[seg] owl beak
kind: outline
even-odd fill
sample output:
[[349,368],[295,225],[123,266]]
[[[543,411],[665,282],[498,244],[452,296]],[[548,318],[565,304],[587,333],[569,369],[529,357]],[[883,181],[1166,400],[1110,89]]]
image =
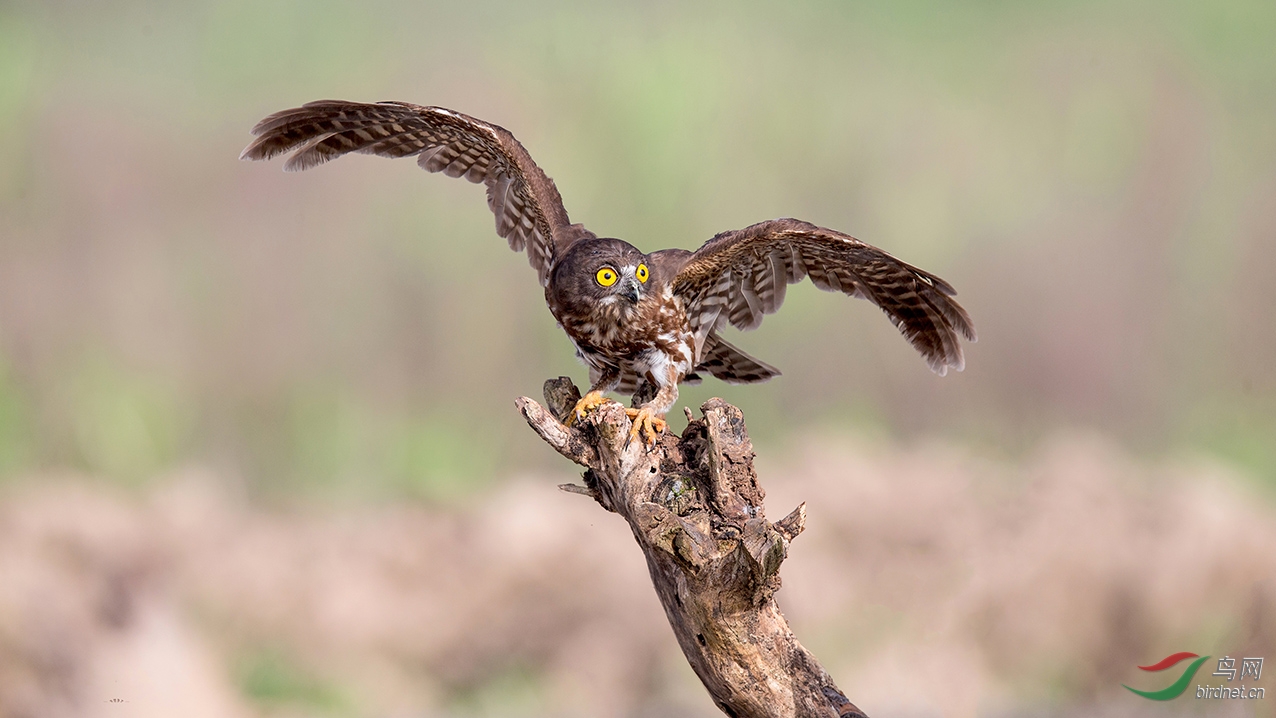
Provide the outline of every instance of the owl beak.
[[637,304],[639,300],[639,287],[637,282],[632,279],[627,279],[621,293],[621,295],[632,303]]

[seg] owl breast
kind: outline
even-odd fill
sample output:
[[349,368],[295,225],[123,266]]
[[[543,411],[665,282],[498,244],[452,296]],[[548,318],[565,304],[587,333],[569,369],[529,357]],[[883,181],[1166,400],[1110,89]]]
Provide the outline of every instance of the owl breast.
[[620,302],[599,303],[585,316],[559,316],[560,323],[575,345],[582,360],[595,369],[614,368],[626,369],[658,386],[677,383],[692,370],[694,363],[694,338],[682,303],[667,286],[645,297],[636,305],[627,306]]

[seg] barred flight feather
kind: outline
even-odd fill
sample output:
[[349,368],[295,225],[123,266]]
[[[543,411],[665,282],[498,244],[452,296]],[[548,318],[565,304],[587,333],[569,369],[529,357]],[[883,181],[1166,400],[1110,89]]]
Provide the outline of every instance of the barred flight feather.
[[269,115],[252,129],[257,138],[242,152],[241,159],[266,159],[292,151],[284,167],[288,171],[306,170],[348,153],[362,153],[394,158],[417,155],[417,164],[428,171],[488,185],[488,206],[494,215],[496,230],[517,251],[527,250],[529,262],[537,270],[542,286],[546,286],[554,259],[576,240],[593,234],[572,227],[557,189],[517,140],[505,129],[450,110],[395,102],[365,103],[325,100]]
[[785,298],[778,276],[793,284],[806,276],[821,290],[838,291],[876,303],[937,373],[944,374],[948,368],[963,369],[964,359],[958,335],[975,342],[975,331],[967,313],[951,297],[956,291],[941,279],[898,260],[883,251],[846,235],[793,219],[780,219],[717,235],[688,258],[673,281],[674,291],[686,304],[691,326],[706,353],[708,335],[721,329],[724,320],[743,330],[758,327],[764,315],[776,312]]

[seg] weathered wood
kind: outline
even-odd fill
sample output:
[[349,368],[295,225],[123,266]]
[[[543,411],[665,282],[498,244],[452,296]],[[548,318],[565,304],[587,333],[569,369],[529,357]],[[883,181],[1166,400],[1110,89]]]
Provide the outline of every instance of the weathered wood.
[[645,556],[652,581],[675,635],[690,664],[724,714],[738,718],[846,718],[863,715],[836,686],[817,660],[794,637],[773,598],[780,585],[779,569],[791,541],[803,531],[806,516],[804,503],[776,524],[765,519],[762,490],[753,467],[754,452],[740,410],[717,398],[702,405],[703,419],[692,420],[681,437],[663,433],[653,448],[629,439],[630,421],[621,405],[607,402],[572,428],[561,423],[580,394],[568,378],[547,380],[544,392],[549,409],[524,396],[515,402],[530,426],[559,453],[586,468],[585,485],[565,484],[563,490],[590,495],[603,507],[624,516]]

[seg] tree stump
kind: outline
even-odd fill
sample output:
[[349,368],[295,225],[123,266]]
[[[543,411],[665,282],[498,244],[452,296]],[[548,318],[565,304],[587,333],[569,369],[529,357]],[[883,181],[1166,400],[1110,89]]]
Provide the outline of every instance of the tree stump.
[[654,587],[686,658],[724,714],[738,718],[832,718],[865,717],[837,687],[818,661],[797,641],[773,598],[780,585],[779,569],[789,545],[805,526],[805,503],[775,524],[765,519],[763,493],[753,466],[753,451],[741,410],[715,397],[702,406],[703,419],[692,419],[680,438],[665,432],[653,447],[629,439],[630,421],[621,405],[608,401],[572,428],[562,423],[581,394],[568,377],[548,380],[543,391],[549,410],[525,396],[515,402],[530,426],[560,454],[585,467],[584,486],[568,483],[559,488],[591,496],[604,508],[624,516],[644,554]]

